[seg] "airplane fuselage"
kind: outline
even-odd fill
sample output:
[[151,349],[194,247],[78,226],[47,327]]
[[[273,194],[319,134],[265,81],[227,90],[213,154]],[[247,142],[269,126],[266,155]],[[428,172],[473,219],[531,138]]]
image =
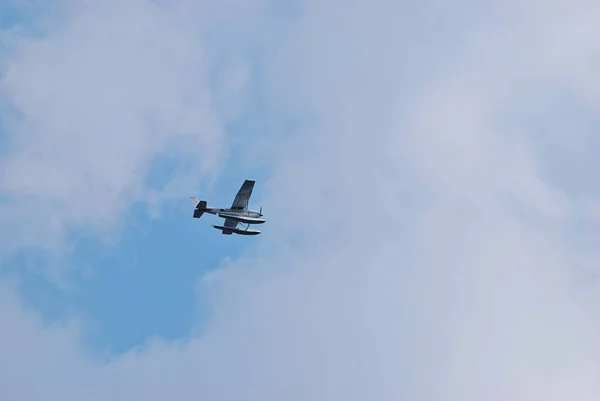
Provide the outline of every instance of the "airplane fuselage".
[[217,217],[225,218],[240,222],[244,224],[261,224],[267,221],[261,218],[262,215],[259,211],[242,209],[220,208],[208,207],[203,211],[207,213],[219,216]]

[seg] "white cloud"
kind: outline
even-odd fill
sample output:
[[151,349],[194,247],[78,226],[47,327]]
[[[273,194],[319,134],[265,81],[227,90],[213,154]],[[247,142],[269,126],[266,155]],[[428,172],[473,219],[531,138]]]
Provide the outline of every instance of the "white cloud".
[[[67,2],[59,20],[55,19],[44,36],[14,39],[12,57],[6,61],[1,84],[2,93],[11,109],[16,112],[5,127],[5,133],[12,138],[12,152],[0,161],[0,191],[3,201],[0,217],[4,233],[11,232],[10,241],[2,245],[5,250],[24,245],[54,245],[69,228],[114,229],[123,211],[137,201],[186,195],[203,174],[216,173],[222,148],[222,126],[214,107],[207,80],[216,61],[207,57],[200,11],[183,1],[164,4],[145,1],[121,2]],[[145,186],[146,173],[154,157],[167,152],[175,152],[182,161],[172,180],[180,186],[171,186],[163,193],[150,193]]]
[[[596,400],[600,395],[600,329],[598,285],[590,280],[582,287],[578,263],[598,264],[597,256],[572,245],[563,228],[588,213],[574,210],[581,202],[592,205],[598,200],[583,198],[538,177],[547,160],[536,154],[539,143],[530,135],[536,121],[525,124],[510,118],[525,89],[542,86],[550,94],[566,92],[592,109],[599,93],[577,73],[597,60],[600,49],[588,17],[598,12],[596,3],[570,2],[567,14],[561,2],[538,1],[535,8],[525,7],[487,19],[485,24],[471,22],[484,7],[463,15],[454,10],[454,19],[439,18],[441,6],[415,10],[395,2],[349,3],[343,10],[330,1],[309,2],[285,49],[271,65],[270,84],[279,107],[291,105],[290,113],[312,113],[311,128],[290,142],[302,148],[283,148],[269,184],[268,209],[270,213],[268,244],[249,257],[224,267],[202,281],[201,292],[209,292],[214,314],[207,326],[184,343],[151,343],[147,348],[116,357],[105,365],[81,353],[70,329],[42,330],[23,314],[13,293],[3,288],[0,319],[13,322],[5,331],[14,360],[25,361],[0,388],[10,399],[118,399],[305,400]],[[22,386],[24,378],[37,380],[39,396],[28,396]],[[442,35],[434,35],[439,24],[445,27]],[[544,119],[570,118],[547,114]],[[430,70],[419,66],[437,63]],[[568,61],[557,56],[569,52]],[[10,366],[0,361],[0,370]]]

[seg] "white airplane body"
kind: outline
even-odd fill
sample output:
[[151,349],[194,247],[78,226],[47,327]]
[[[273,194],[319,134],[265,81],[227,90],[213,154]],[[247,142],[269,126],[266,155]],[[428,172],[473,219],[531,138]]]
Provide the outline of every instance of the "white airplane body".
[[[258,211],[248,209],[248,204],[255,182],[254,180],[245,180],[238,192],[231,207],[229,208],[222,208],[208,207],[206,201],[202,201],[195,197],[191,197],[194,207],[193,218],[199,218],[205,213],[212,214],[225,219],[224,225],[213,225],[211,226],[222,231],[222,234],[229,235],[233,233],[244,235],[258,235],[261,231],[248,228],[252,224],[264,224],[266,220],[262,219],[262,208]],[[240,224],[247,224],[246,228],[240,228],[236,227]]]

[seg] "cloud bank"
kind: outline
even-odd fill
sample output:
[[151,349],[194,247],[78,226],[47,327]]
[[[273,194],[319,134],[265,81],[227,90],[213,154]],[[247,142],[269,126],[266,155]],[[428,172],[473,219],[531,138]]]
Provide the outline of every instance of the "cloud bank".
[[[222,152],[223,122],[217,112],[211,90],[221,90],[222,85],[210,85],[209,80],[215,66],[230,70],[235,67],[208,57],[199,11],[183,1],[166,3],[139,1],[123,2],[65,2],[49,24],[43,37],[7,36],[14,53],[5,63],[1,89],[6,103],[4,129],[10,136],[10,154],[2,158],[0,184],[3,204],[1,220],[3,229],[11,234],[5,250],[31,245],[53,247],[73,228],[93,229],[97,231],[114,229],[125,210],[137,202],[163,202],[173,196],[179,197],[197,184],[201,175],[217,172]],[[149,169],[158,156],[177,157],[168,188],[152,188],[147,181]],[[243,89],[244,82],[239,80],[236,87]]]
[[[157,340],[140,349],[104,360],[79,345],[77,324],[43,328],[34,312],[24,310],[12,285],[3,284],[0,317],[3,322],[0,392],[6,400],[70,399],[289,400],[596,400],[600,395],[600,303],[597,297],[598,227],[592,212],[600,191],[579,173],[591,174],[599,166],[586,143],[595,140],[600,92],[594,69],[600,59],[599,5],[584,1],[542,1],[504,4],[460,2],[451,9],[439,2],[418,6],[389,1],[338,3],[318,0],[306,2],[280,48],[270,54],[264,68],[272,108],[290,119],[308,116],[274,161],[264,206],[271,216],[264,244],[240,260],[231,262],[199,281],[199,295],[212,306],[212,319],[187,340],[170,344]],[[6,73],[4,81],[17,100],[34,90],[39,100],[17,103],[33,133],[18,140],[4,164],[15,171],[28,157],[52,141],[76,141],[77,136],[66,136],[82,116],[72,122],[43,84],[20,89],[18,76],[41,61],[24,51],[20,67]],[[94,167],[97,161],[81,162],[81,172],[106,174],[94,188],[140,190],[136,170],[144,163],[127,161],[127,150],[148,149],[146,158],[161,151],[168,138],[148,139],[148,129],[134,130],[141,120],[123,119],[133,139],[114,137],[112,141],[128,141],[113,154],[125,176]],[[179,125],[180,112],[205,106],[182,102],[180,96],[203,86],[184,73],[159,85],[171,95],[169,112],[158,111],[144,101],[122,99],[123,115],[154,113],[153,124],[165,125],[167,131],[193,131],[199,125]],[[23,166],[21,179],[1,180],[4,194],[30,194],[30,172]],[[80,124],[84,128],[99,126],[89,144],[99,147],[112,122],[103,122],[101,113]],[[65,91],[64,102],[73,105],[91,97],[84,87],[73,85],[73,92]],[[51,60],[58,49],[50,48],[54,35],[28,43]],[[138,70],[124,47],[113,74]],[[158,75],[171,68],[147,56],[143,66]],[[85,10],[72,15],[73,25],[90,26]],[[565,148],[588,164],[573,166],[574,160],[560,160]],[[105,216],[116,215],[119,198],[111,198]],[[44,168],[62,178],[61,165],[51,163]],[[195,52],[182,33],[181,53]],[[64,31],[61,41],[77,36],[78,31]],[[61,161],[80,156],[65,149]],[[199,138],[192,141],[217,141],[217,134]],[[182,71],[191,71],[196,64],[183,63]],[[580,179],[579,191],[567,184]],[[578,130],[555,130],[571,124]],[[74,210],[63,219],[80,217]],[[139,37],[131,33],[124,43]],[[581,125],[583,115],[591,125]]]

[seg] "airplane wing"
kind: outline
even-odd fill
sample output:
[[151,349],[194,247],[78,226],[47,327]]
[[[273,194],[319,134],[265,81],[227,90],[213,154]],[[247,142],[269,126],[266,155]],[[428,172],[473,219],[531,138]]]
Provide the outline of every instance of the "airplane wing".
[[224,222],[224,227],[233,228],[237,226],[238,224],[238,222],[234,220],[227,218],[226,218]]
[[[237,226],[238,224],[239,223],[231,219],[226,218],[223,225],[224,227],[233,228]],[[229,235],[230,235],[234,232],[230,230],[222,230],[222,234]]]
[[238,192],[230,209],[243,209],[247,208],[250,197],[252,193],[255,182],[254,180],[245,180]]

